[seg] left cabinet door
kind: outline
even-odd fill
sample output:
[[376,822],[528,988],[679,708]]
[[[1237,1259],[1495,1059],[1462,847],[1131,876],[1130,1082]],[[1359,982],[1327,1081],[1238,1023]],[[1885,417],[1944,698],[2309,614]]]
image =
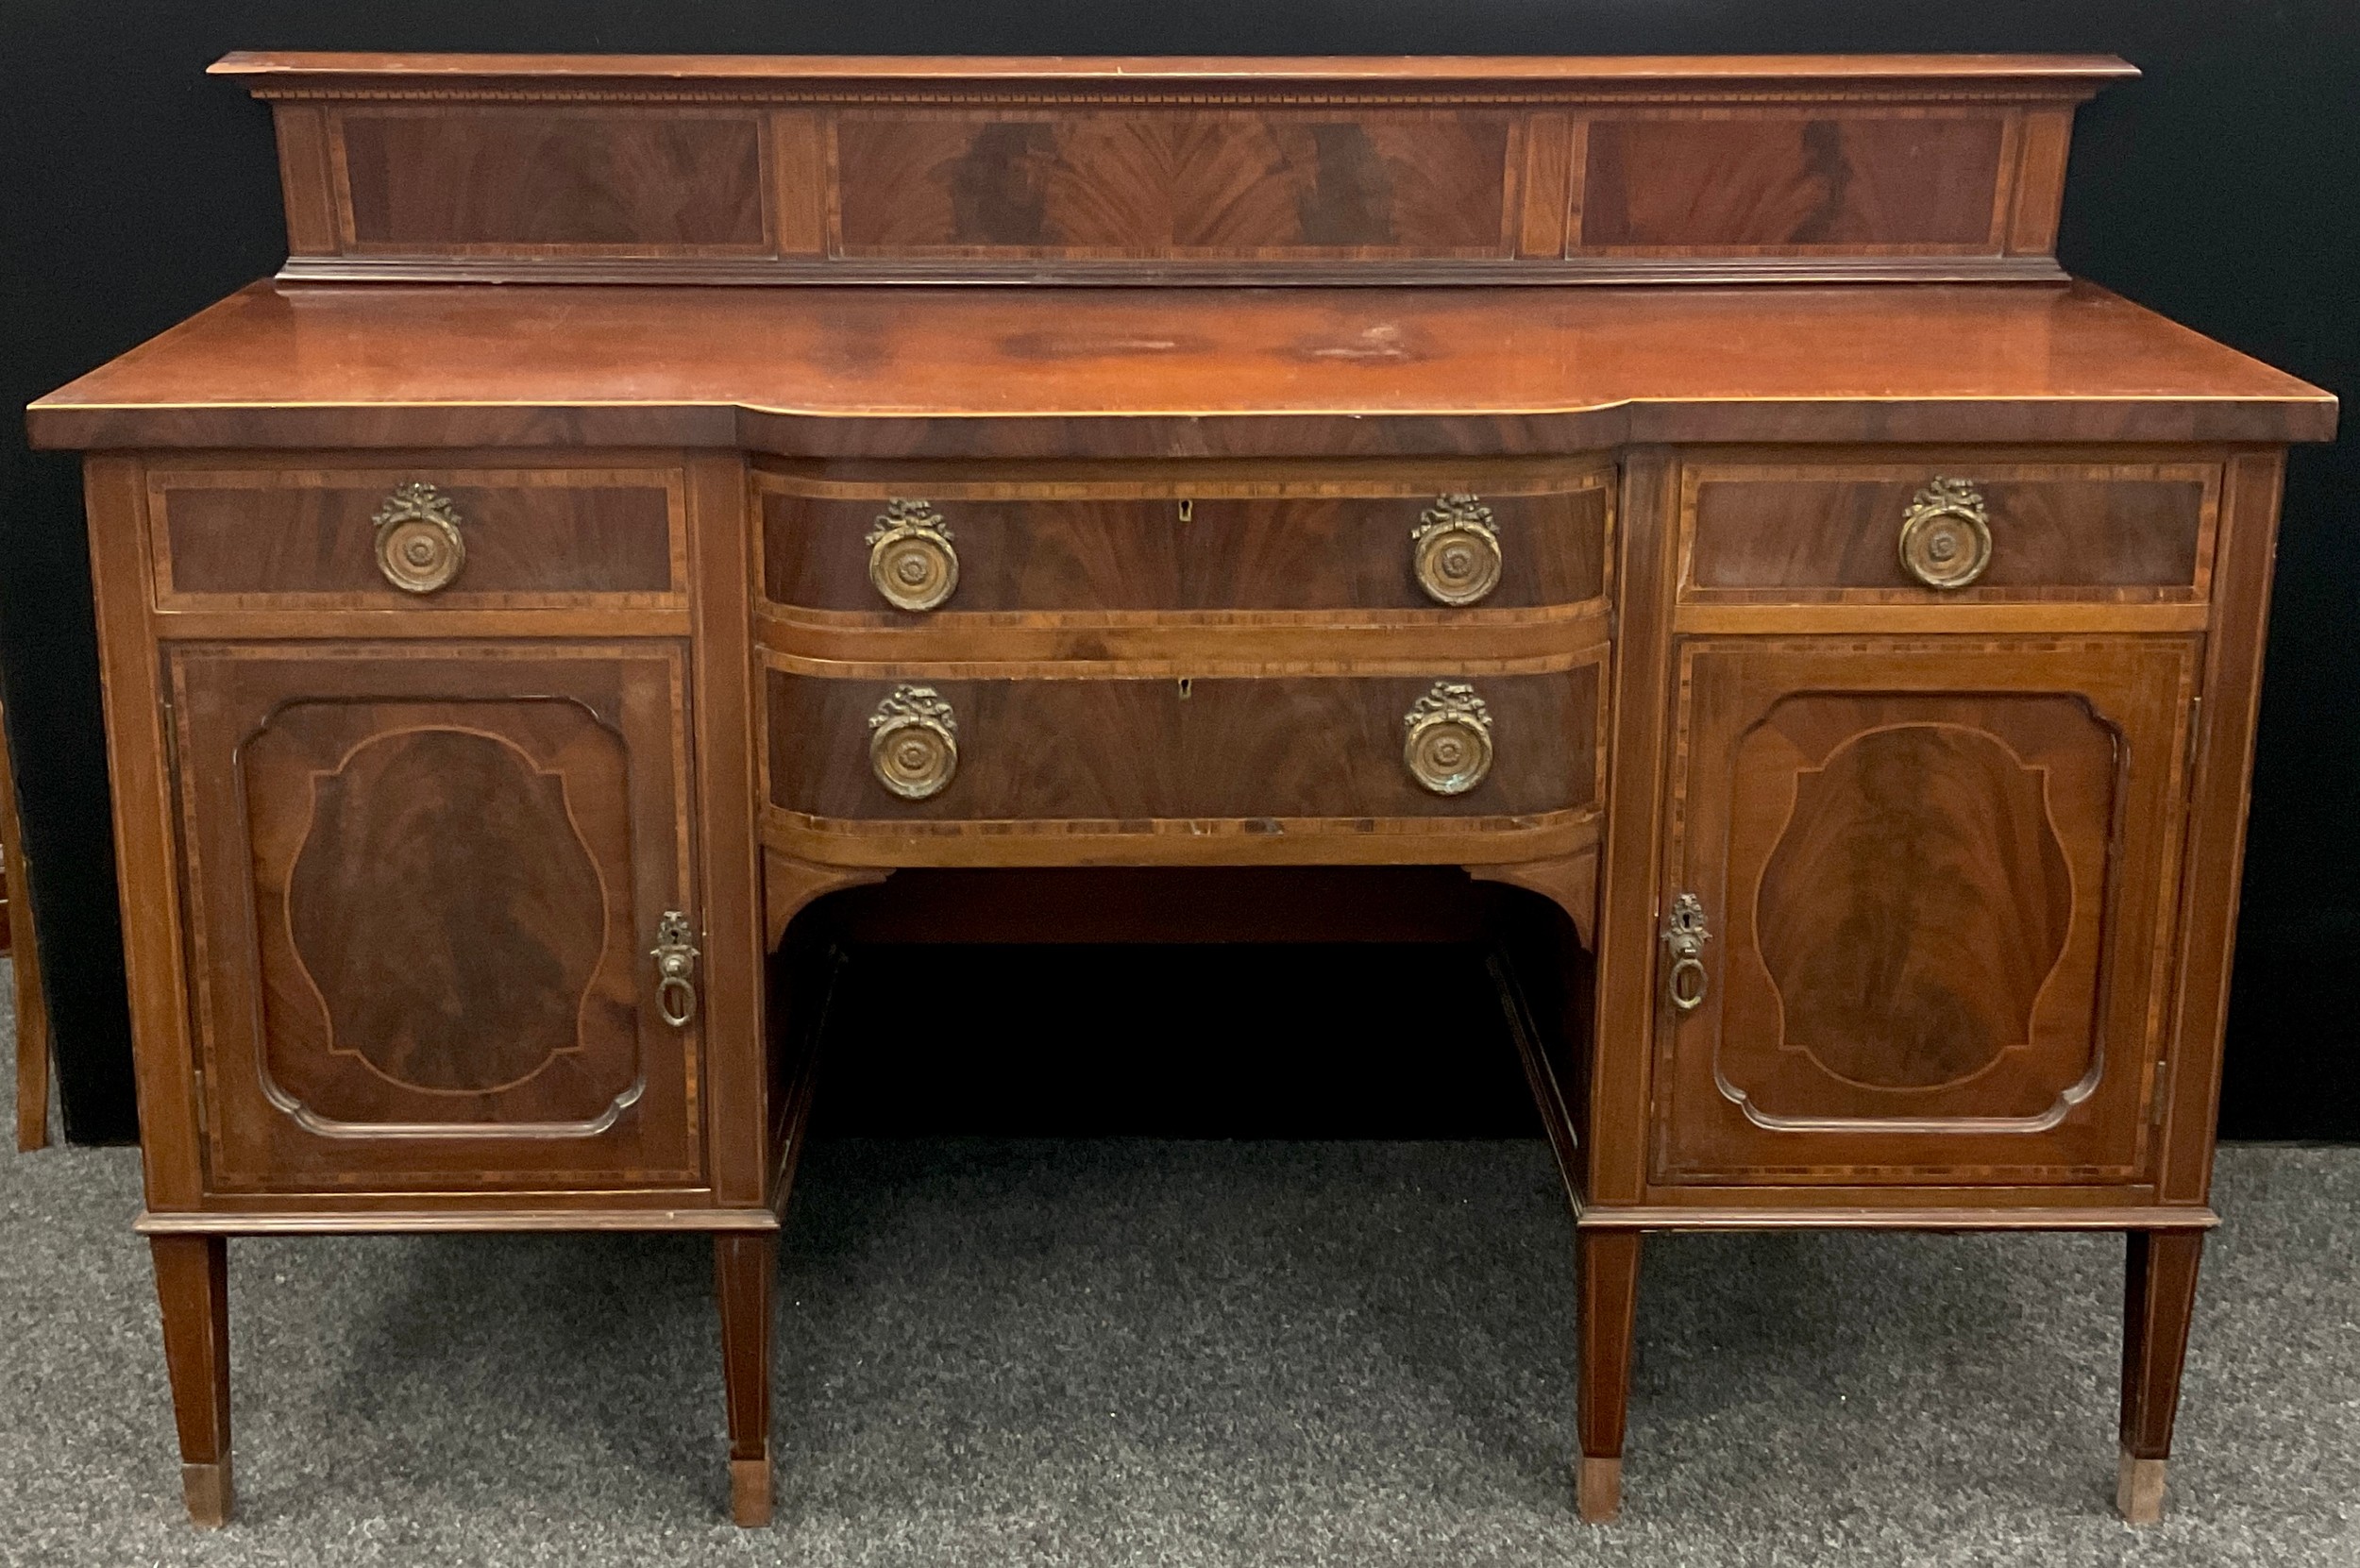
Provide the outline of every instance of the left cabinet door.
[[685,649],[671,642],[614,644],[178,644],[166,650],[209,1189],[228,1192],[697,1187],[702,1183],[699,1027],[677,989],[664,999],[653,953],[667,914],[679,911],[694,937]]

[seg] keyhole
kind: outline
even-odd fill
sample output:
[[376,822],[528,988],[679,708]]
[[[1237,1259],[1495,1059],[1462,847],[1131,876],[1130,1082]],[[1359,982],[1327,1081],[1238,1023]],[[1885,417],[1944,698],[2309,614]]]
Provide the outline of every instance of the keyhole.
[[1192,678],[1180,678],[1177,683],[1178,698],[1183,700],[1188,700],[1192,692]]
[[1183,498],[1176,502],[1177,520],[1184,524],[1191,522],[1193,514],[1193,498]]

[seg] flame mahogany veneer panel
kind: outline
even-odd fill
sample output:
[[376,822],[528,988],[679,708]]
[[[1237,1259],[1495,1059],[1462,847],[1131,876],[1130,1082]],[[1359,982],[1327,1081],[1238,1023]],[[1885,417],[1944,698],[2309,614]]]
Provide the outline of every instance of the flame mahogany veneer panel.
[[1512,122],[1505,112],[1161,112],[1032,115],[1004,110],[970,114],[838,113],[834,130],[839,250],[844,256],[1234,257],[1301,255],[1496,256],[1506,252]]
[[763,253],[769,249],[762,194],[764,120],[751,111],[440,106],[348,111],[336,124],[347,236],[357,251],[564,250],[648,255]]
[[1576,251],[1745,252],[1806,254],[1815,251],[1997,253],[2006,244],[2005,162],[2012,128],[2004,115],[1989,112],[1880,117],[1863,109],[1856,116],[1741,113],[1716,119],[1639,119],[1591,123]]

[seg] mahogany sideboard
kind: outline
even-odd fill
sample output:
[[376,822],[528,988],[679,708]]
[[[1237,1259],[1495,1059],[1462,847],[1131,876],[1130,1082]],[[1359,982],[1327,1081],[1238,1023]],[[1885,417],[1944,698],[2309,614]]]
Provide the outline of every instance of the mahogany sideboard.
[[735,1518],[769,1516],[771,1278],[838,953],[861,939],[1189,939],[1357,935],[1482,942],[1560,1165],[1578,1239],[1578,1509],[1616,1513],[1641,1239],[1647,1231],[1817,1226],[2123,1231],[2128,1240],[2118,1500],[2133,1521],[2158,1516],[2207,1206],[2223,1015],[2283,452],[2333,430],[2331,397],[2058,271],[2052,251],[2075,104],[2131,69],[2111,58],[976,59],[233,56],[217,65],[274,109],[291,251],[285,269],[32,406],[37,443],[84,450],[153,1252],[191,1514],[230,1513],[226,1239],[235,1235],[416,1230],[690,1230],[715,1237]]

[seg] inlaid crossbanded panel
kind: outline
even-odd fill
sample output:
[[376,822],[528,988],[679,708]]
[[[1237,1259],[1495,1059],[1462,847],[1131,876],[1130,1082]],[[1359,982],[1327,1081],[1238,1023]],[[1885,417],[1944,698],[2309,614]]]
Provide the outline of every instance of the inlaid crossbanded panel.
[[415,109],[386,107],[346,112],[336,120],[334,164],[346,197],[347,242],[359,249],[471,251],[528,247],[581,255],[721,255],[761,253],[768,248],[762,196],[764,120],[752,111],[440,106]]
[[834,117],[839,255],[1043,256],[1120,258],[1318,255],[1474,256],[1509,254],[1510,115],[1503,111],[1201,111],[1154,109],[1121,114],[1022,110],[847,110]]
[[647,949],[664,907],[685,907],[683,826],[675,814],[685,765],[672,714],[685,688],[677,650],[568,656],[493,646],[400,656],[379,649],[288,646],[185,649],[171,665],[183,741],[181,780],[195,940],[212,960],[199,967],[214,1181],[229,1188],[402,1178],[430,1185],[530,1180],[687,1181],[696,1170],[694,1038],[656,1021]]
[[1574,252],[1998,252],[2005,241],[2009,123],[2002,113],[1784,113],[1734,110],[1716,116],[1602,119],[1590,125]]
[[2144,1159],[2147,1100],[2163,1004],[2153,944],[2118,935],[2149,931],[2173,883],[2194,649],[2186,639],[1950,642],[1828,638],[1815,641],[1694,640],[1681,645],[1680,756],[1662,907],[1682,892],[1696,896],[1709,927],[1703,1003],[1688,1013],[1662,1003],[1658,1177],[1683,1180],[2120,1180]]

